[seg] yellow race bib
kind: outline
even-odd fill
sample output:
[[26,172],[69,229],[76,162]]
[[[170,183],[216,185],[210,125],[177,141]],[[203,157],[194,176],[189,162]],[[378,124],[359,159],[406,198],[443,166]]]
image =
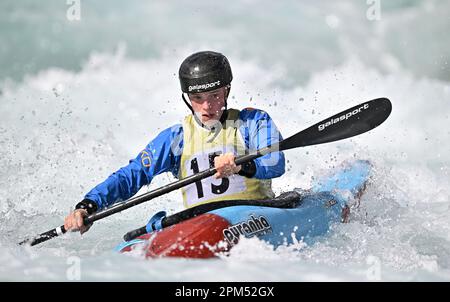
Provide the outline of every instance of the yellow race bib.
[[[222,123],[222,127],[214,131],[203,128],[195,119],[193,115],[187,116],[183,122],[183,137],[184,143],[181,157],[180,178],[184,178],[215,166],[214,165],[214,158],[219,155],[231,152],[237,156],[245,154],[245,145],[244,140],[239,130],[239,111],[235,109],[228,109],[228,113],[227,120]],[[273,198],[274,194],[271,188],[271,179],[262,179],[248,178],[235,174],[230,177],[215,179],[212,176],[182,188],[183,201],[186,208],[192,207],[201,204],[225,200]]]

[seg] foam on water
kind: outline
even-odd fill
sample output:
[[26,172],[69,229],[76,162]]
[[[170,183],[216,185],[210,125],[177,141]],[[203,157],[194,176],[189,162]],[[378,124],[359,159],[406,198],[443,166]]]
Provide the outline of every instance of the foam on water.
[[[309,188],[311,178],[349,158],[364,158],[374,161],[375,173],[359,208],[353,210],[350,224],[337,224],[330,235],[313,246],[305,246],[301,243],[273,251],[271,247],[257,239],[243,240],[228,257],[208,261],[173,259],[158,259],[147,261],[132,256],[116,255],[111,251],[125,232],[143,224],[153,212],[164,209],[172,213],[182,208],[179,193],[175,192],[100,221],[86,235],[69,234],[32,248],[16,247],[19,240],[62,224],[64,215],[77,203],[90,188],[124,165],[163,129],[179,122],[188,111],[180,99],[176,71],[183,56],[167,53],[160,59],[136,60],[125,57],[126,49],[121,47],[115,54],[93,53],[79,72],[50,68],[28,77],[24,82],[3,86],[0,98],[0,229],[0,280],[66,280],[72,278],[73,267],[80,260],[82,280],[97,280],[212,281],[243,280],[247,281],[346,280],[450,280],[450,184],[449,167],[450,133],[444,126],[449,120],[450,85],[445,82],[423,78],[419,79],[407,73],[398,72],[385,75],[361,62],[358,58],[351,58],[340,66],[315,73],[305,85],[288,88],[277,85],[285,74],[269,72],[256,63],[230,56],[235,78],[229,104],[236,108],[251,106],[268,111],[286,137],[344,109],[370,99],[385,96],[391,99],[393,106],[392,116],[380,127],[366,134],[345,141],[287,151],[287,172],[282,178],[274,180],[274,188],[277,193],[298,187]],[[160,175],[145,191],[175,180],[171,175]]]
[[[450,2],[438,0],[421,1],[417,0],[363,1],[343,0],[338,2],[325,0],[305,1],[286,0],[281,3],[268,0],[248,0],[231,3],[224,1],[173,1],[155,0],[150,2],[111,0],[107,3],[90,1],[80,1],[80,21],[70,21],[67,17],[67,10],[73,5],[64,1],[47,1],[38,3],[32,0],[3,0],[0,4],[0,81],[7,77],[18,81],[28,74],[35,74],[50,67],[57,67],[75,71],[81,70],[83,62],[95,51],[110,52],[121,42],[129,46],[128,56],[137,59],[162,57],[168,51],[182,56],[187,54],[186,45],[204,46],[208,49],[219,49],[225,53],[256,61],[271,70],[280,66],[287,71],[288,76],[280,78],[279,85],[291,87],[305,83],[313,73],[346,62],[350,53],[358,55],[366,66],[373,66],[384,72],[407,71],[419,77],[423,76],[450,81],[449,64],[450,44],[448,35]],[[380,21],[368,21],[368,12],[375,2],[381,3]]]

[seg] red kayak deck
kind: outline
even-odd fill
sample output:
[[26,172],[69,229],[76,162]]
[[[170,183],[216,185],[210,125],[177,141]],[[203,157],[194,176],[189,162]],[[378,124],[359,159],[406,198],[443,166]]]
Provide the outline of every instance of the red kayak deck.
[[[211,214],[204,214],[169,227],[161,231],[140,236],[138,239],[142,239],[146,241],[144,248],[146,258],[161,257],[208,258],[215,257],[217,252],[228,251],[228,246],[224,240],[223,230],[230,228],[230,223],[225,219],[217,215]],[[132,246],[128,246],[120,252],[131,252]]]

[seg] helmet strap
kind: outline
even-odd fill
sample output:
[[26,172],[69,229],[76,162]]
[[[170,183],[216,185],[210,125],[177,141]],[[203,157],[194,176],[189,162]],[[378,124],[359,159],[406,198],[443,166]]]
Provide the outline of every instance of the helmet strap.
[[191,111],[191,112],[195,117],[195,115],[194,111],[192,107],[186,99],[185,97],[185,93],[182,93],[182,98],[184,102]]
[[231,86],[229,83],[226,87],[225,85],[226,89],[226,94],[224,100],[225,98],[225,105],[224,105],[225,107],[224,112],[227,111],[227,100],[230,92]]

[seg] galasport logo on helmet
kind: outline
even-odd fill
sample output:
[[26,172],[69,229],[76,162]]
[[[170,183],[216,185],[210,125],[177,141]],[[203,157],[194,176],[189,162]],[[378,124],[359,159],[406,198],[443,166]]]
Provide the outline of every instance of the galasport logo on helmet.
[[319,125],[318,128],[319,131],[323,131],[325,128],[329,126],[340,122],[344,120],[346,120],[352,116],[359,114],[362,110],[365,110],[369,108],[369,103],[368,105],[367,103],[362,106],[337,118],[331,119],[327,122]]
[[193,90],[206,89],[214,87],[220,85],[220,80],[218,80],[218,81],[210,83],[204,84],[199,84],[191,86],[188,87],[190,93]]
[[248,220],[231,226],[223,230],[223,234],[226,239],[229,243],[233,245],[238,243],[239,236],[243,234],[246,238],[251,237],[271,231],[272,228],[267,219],[263,216],[255,217],[252,214]]

